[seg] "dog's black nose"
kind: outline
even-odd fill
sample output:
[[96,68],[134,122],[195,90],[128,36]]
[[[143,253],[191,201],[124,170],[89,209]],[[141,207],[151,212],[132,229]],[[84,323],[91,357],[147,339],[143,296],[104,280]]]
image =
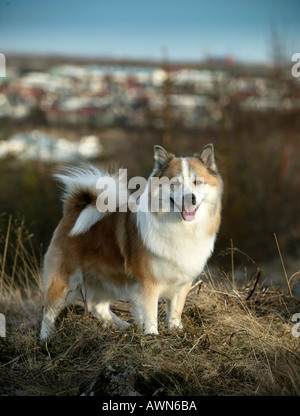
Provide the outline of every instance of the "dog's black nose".
[[196,205],[196,198],[195,194],[191,193],[192,194],[188,194],[184,195],[184,200],[187,204],[192,205]]

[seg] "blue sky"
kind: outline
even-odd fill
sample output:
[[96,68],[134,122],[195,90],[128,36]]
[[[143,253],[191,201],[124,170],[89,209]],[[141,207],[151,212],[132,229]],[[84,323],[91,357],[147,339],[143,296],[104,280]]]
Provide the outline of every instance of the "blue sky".
[[268,61],[270,57],[270,34],[272,25],[276,27],[286,45],[288,55],[300,51],[300,4],[299,0],[175,0],[0,0],[0,52],[7,54],[19,52],[26,53],[55,53],[63,55],[72,55],[97,57],[106,56],[118,58],[137,58],[162,59],[162,48],[167,48],[169,60],[191,60],[198,61],[209,56],[220,57],[230,55],[239,60],[246,61]]

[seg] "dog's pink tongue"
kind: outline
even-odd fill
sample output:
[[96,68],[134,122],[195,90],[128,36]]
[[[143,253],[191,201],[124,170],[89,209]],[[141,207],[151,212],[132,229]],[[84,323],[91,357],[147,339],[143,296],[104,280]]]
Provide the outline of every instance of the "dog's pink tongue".
[[196,210],[195,212],[195,210],[191,211],[188,211],[184,208],[182,212],[183,218],[187,221],[191,221],[195,219]]

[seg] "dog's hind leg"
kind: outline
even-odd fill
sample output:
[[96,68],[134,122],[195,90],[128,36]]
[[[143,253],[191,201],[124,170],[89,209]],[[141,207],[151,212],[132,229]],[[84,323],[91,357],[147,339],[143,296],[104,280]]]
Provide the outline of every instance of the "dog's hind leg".
[[46,341],[48,337],[52,334],[54,327],[56,318],[65,305],[65,301],[68,289],[65,279],[57,272],[51,276],[51,280],[45,294],[45,299],[43,313],[43,318],[41,328],[40,337],[41,341]]
[[96,289],[92,287],[88,287],[86,294],[88,310],[89,312],[103,323],[104,327],[112,326],[116,326],[122,329],[127,329],[130,325],[126,322],[117,317],[110,309],[110,304],[117,299],[112,295],[106,292],[104,288],[100,284]]
[[46,341],[48,337],[52,334],[55,325],[55,321],[61,310],[66,306],[74,302],[77,287],[80,283],[81,273],[77,273],[69,267],[62,264],[60,257],[56,256],[54,257],[50,249],[50,252],[46,254],[43,271],[44,301],[43,317],[40,334],[41,341]]
[[117,317],[111,310],[110,307],[110,302],[108,301],[101,301],[94,305],[90,308],[90,312],[93,313],[91,314],[103,322],[104,327],[115,326],[119,327],[121,329],[125,329],[129,327],[131,325]]

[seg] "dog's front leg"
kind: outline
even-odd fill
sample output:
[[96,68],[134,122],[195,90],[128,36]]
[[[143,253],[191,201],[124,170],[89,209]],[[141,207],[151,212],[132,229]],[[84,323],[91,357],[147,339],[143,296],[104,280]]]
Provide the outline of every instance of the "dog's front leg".
[[181,320],[181,317],[185,302],[188,293],[190,289],[191,285],[192,282],[189,283],[181,287],[174,296],[169,299],[167,299],[167,320],[169,329],[175,328],[179,329],[183,328]]
[[142,330],[146,334],[158,334],[158,324],[157,320],[158,306],[158,302],[159,294],[157,284],[153,282],[142,283],[132,300],[135,319],[138,325]]

